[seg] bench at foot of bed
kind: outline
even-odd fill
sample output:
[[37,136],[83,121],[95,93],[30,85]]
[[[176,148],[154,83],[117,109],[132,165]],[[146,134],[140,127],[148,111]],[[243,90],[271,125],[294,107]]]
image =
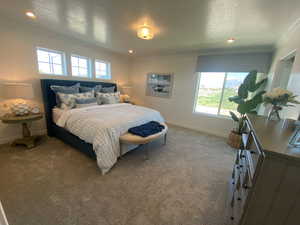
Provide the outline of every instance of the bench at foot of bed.
[[[166,124],[164,123],[161,124],[165,127],[164,128],[161,132],[151,135],[147,137],[143,137],[131,134],[132,133],[126,133],[120,137],[120,143],[123,144],[146,145],[145,146],[145,154],[146,152],[145,158],[148,159],[149,159],[149,157],[148,144],[153,141],[162,137],[164,137],[164,144],[166,144],[168,128]],[[123,152],[121,146],[120,153],[122,157]]]

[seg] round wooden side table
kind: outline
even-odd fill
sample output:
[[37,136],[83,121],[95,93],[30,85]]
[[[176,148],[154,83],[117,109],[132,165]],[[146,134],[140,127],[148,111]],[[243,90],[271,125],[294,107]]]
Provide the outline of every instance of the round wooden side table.
[[36,140],[37,140],[39,136],[31,136],[31,133],[28,127],[28,124],[26,123],[42,119],[43,118],[43,114],[39,113],[40,114],[31,114],[23,116],[16,116],[9,114],[2,117],[0,117],[0,119],[3,123],[10,124],[21,124],[22,126],[22,130],[23,138],[13,141],[12,145],[24,145],[28,148],[32,148],[36,146]]

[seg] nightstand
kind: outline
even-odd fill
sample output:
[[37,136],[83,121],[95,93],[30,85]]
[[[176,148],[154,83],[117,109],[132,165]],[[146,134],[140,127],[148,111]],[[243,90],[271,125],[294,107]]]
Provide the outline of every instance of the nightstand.
[[39,113],[41,114],[32,114],[24,116],[16,116],[9,114],[2,117],[0,117],[0,119],[3,123],[10,124],[22,124],[22,128],[23,138],[15,140],[12,144],[13,145],[24,145],[28,148],[32,148],[36,146],[36,144],[35,143],[38,138],[38,136],[31,136],[30,130],[29,129],[27,123],[30,122],[42,119],[43,118],[43,114]]

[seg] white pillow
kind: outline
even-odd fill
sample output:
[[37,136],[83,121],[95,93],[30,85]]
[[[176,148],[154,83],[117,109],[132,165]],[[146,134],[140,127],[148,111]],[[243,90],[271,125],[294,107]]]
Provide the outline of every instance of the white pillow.
[[116,92],[114,93],[97,93],[97,103],[100,104],[113,104],[120,103],[120,92]]

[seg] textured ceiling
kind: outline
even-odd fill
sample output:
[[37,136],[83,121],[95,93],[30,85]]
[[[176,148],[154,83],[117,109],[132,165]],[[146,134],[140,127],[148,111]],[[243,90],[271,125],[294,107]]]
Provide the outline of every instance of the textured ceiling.
[[[133,48],[137,54],[145,54],[154,52],[213,49],[220,49],[236,47],[271,46],[279,39],[300,16],[300,0],[294,0],[8,0],[0,3],[0,13],[10,18],[34,23],[52,30],[116,51],[124,53]],[[136,28],[146,22],[154,28],[155,36],[153,40],[139,40],[136,35]],[[25,11],[33,11],[38,18],[34,21],[24,16]],[[232,45],[228,45],[225,40],[232,36],[238,40]]]

